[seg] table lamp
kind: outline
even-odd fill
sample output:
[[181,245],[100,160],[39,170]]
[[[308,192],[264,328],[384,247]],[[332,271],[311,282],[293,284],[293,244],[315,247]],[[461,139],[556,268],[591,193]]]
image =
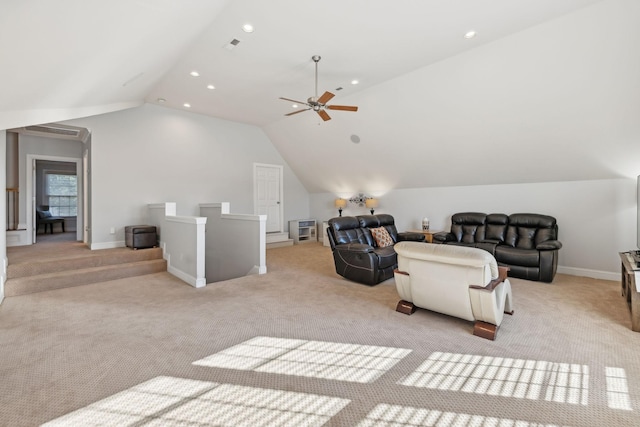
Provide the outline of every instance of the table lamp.
[[340,198],[339,198],[335,200],[335,207],[338,208],[340,218],[342,216],[342,212],[343,208],[345,208],[347,204],[347,200]]
[[370,209],[371,215],[375,214],[374,213],[374,209],[378,207],[378,199],[372,198],[370,198],[365,201],[365,203],[366,207]]

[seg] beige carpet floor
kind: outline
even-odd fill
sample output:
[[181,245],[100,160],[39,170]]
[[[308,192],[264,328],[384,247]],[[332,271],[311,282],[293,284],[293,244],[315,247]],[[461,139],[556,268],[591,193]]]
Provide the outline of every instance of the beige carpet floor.
[[[0,305],[0,426],[66,425],[215,425],[444,426],[640,426],[640,334],[630,331],[630,319],[617,282],[559,275],[551,285],[511,278],[516,313],[506,318],[494,342],[472,336],[472,323],[420,309],[410,317],[394,311],[398,299],[393,279],[372,288],[350,282],[335,274],[330,249],[317,243],[267,250],[268,273],[212,284],[197,290],[164,273],[8,298]],[[270,352],[281,343],[316,350]],[[269,363],[245,364],[258,359],[261,351]],[[358,367],[349,371],[349,360]]]

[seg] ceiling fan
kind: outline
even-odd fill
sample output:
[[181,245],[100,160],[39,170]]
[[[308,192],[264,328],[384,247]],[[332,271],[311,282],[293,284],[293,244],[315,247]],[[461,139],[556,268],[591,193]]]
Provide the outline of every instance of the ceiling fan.
[[303,104],[309,107],[301,110],[286,114],[284,116],[289,116],[310,110],[315,110],[324,121],[330,120],[331,118],[326,111],[326,109],[333,110],[351,111],[356,112],[359,108],[356,106],[332,105],[326,105],[327,102],[332,99],[335,95],[330,92],[326,91],[318,98],[318,63],[321,58],[319,55],[315,55],[311,57],[315,64],[315,96],[307,98],[307,102],[298,101],[291,99],[282,97],[278,98],[284,100],[299,104]]

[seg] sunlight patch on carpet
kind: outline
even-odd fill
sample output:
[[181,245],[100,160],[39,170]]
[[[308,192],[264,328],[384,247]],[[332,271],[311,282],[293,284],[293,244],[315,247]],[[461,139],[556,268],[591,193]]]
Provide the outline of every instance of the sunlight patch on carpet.
[[536,400],[542,399],[553,402],[584,405],[588,404],[589,368],[585,365],[550,362],[475,355],[435,352],[419,368],[400,382],[401,385],[451,391],[459,391],[471,393]]
[[623,368],[605,367],[607,398],[609,408],[624,410],[633,410],[631,404],[628,387],[626,372]]
[[378,404],[356,427],[427,427],[435,426],[440,427],[465,427],[469,426],[476,427],[559,427],[558,425],[550,424],[531,423],[526,421],[506,419],[500,418],[441,411],[428,409],[385,404]]
[[353,344],[264,337],[257,337],[192,363],[195,365],[219,368],[223,368],[318,378],[363,383],[373,382],[412,351],[408,349]]
[[46,423],[44,427],[71,426],[138,425],[153,426],[199,426],[203,425],[230,426],[270,426],[274,425],[295,427],[302,426],[321,426],[346,406],[351,400],[312,394],[277,390],[193,380],[163,376],[155,378]]

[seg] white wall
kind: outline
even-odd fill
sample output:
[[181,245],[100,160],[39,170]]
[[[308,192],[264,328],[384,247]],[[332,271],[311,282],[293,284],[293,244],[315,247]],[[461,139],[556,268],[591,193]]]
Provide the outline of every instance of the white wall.
[[[284,204],[285,220],[308,216],[308,193],[263,132],[257,127],[146,104],[139,108],[76,120],[66,123],[87,128],[91,131],[92,233],[92,245],[115,243],[124,241],[124,227],[145,221],[147,205],[169,200],[177,204],[177,215],[198,216],[198,204],[214,200],[228,200],[237,213],[253,213],[253,162],[284,165]],[[115,228],[115,234],[109,234],[111,226]]]
[[[508,214],[522,212],[540,213],[553,216],[557,219],[559,228],[559,240],[564,244],[559,254],[559,272],[615,280],[619,280],[620,260],[617,253],[636,248],[636,179],[611,179],[605,180],[524,184],[426,188],[395,190],[379,195],[380,204],[375,213],[388,213],[394,216],[399,231],[419,228],[421,219],[426,216],[430,219],[432,230],[449,229],[452,213],[468,211]],[[326,220],[337,215],[337,210],[332,206],[337,195],[349,198],[347,194],[318,193],[310,196],[311,217],[320,220]],[[367,209],[349,203],[342,216],[349,216],[369,213]]]

